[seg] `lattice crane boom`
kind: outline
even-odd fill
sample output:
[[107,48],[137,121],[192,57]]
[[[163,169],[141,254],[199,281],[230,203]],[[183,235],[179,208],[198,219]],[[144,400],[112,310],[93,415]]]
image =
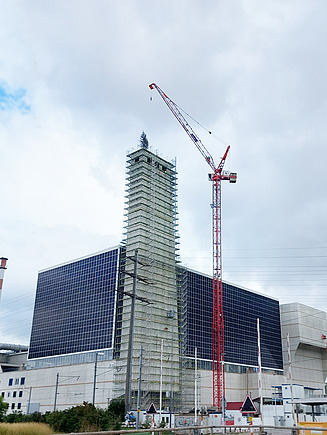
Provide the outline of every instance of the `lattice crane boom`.
[[168,107],[206,160],[214,173],[209,175],[209,180],[212,181],[212,213],[213,247],[213,334],[212,338],[213,376],[213,406],[222,409],[222,401],[225,395],[224,356],[224,332],[223,309],[222,284],[222,256],[221,233],[221,180],[227,180],[232,183],[236,183],[237,174],[230,172],[222,172],[230,147],[228,146],[217,167],[212,157],[200,139],[188,123],[177,105],[162,91],[158,85],[153,83],[149,85],[151,90],[156,89]]
[[151,90],[156,89],[168,107],[181,125],[196,146],[214,172],[216,168],[214,161],[212,157],[197,135],[187,121],[176,104],[165,94],[157,84],[153,83],[149,85]]

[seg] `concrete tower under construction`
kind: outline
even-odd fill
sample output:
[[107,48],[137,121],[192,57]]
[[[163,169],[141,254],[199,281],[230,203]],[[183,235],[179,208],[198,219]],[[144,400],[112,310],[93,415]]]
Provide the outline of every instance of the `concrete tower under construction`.
[[[117,389],[116,394],[129,394],[132,408],[136,406],[139,372],[141,367],[141,380],[140,389],[142,393],[141,405],[143,409],[153,402],[158,404],[160,391],[163,391],[163,406],[172,408],[179,386],[179,336],[177,311],[178,301],[176,278],[177,203],[176,192],[176,173],[175,164],[167,161],[150,151],[146,145],[127,155],[127,189],[125,253],[122,261],[120,287],[118,294],[116,328],[115,354],[118,366],[115,383]],[[142,364],[140,367],[140,357],[142,345]]]

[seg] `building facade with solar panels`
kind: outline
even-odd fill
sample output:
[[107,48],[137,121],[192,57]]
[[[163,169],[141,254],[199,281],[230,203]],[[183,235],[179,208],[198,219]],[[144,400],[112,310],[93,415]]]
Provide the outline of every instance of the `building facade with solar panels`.
[[[283,372],[283,365],[279,305],[277,300],[268,297],[223,281],[223,305],[225,348],[225,363],[238,366],[240,371],[242,367],[257,367],[258,360],[257,319],[260,319],[260,327],[262,358],[262,367]],[[180,274],[186,275],[185,283],[186,289],[183,295],[183,302],[184,308],[181,313],[181,318],[184,340],[184,355],[192,357],[196,346],[199,360],[208,361],[210,367],[212,359],[212,349],[210,345],[212,338],[212,310],[213,302],[212,289],[213,285],[211,277],[189,269],[180,268]],[[199,365],[204,367],[209,365],[204,363]]]
[[40,271],[38,277],[29,352],[30,367],[34,359],[41,365],[41,358],[59,357],[63,359],[66,355],[80,354],[100,350],[112,353],[114,339],[119,262],[121,257],[121,247],[116,247],[111,249],[87,256],[73,261]]
[[[269,386],[269,382],[283,381],[283,360],[281,334],[279,304],[276,300],[223,281],[223,306],[225,347],[224,362],[227,400],[234,402],[240,401],[242,397],[251,391],[255,397],[258,393],[258,347],[257,318],[260,323],[260,335],[262,368],[265,378],[265,385]],[[212,399],[212,330],[213,312],[212,277],[184,267],[178,267],[178,279],[180,291],[180,311],[179,315],[181,328],[181,360],[183,368],[183,373],[181,377],[183,390],[188,391],[187,397],[191,397],[193,384],[191,372],[194,368],[195,348],[197,352],[197,366],[201,374],[201,396]]]

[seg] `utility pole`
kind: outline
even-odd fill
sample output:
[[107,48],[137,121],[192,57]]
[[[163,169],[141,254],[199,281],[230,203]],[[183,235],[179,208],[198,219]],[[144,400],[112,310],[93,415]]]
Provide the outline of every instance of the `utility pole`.
[[163,345],[164,341],[165,340],[161,339],[161,347],[160,366],[160,396],[159,413],[160,417],[159,420],[159,424],[161,424],[162,418],[162,396],[163,378]]
[[142,367],[142,362],[143,350],[143,346],[141,345],[140,351],[139,370],[138,386],[137,403],[137,414],[136,425],[136,429],[139,429],[140,414],[141,400],[141,385]]
[[[54,411],[56,411],[57,405],[58,388],[59,384],[59,378],[60,374],[58,372],[56,375],[55,396],[54,397]],[[74,378],[77,380],[81,377],[79,376],[66,376],[62,375],[61,378],[68,380]],[[30,402],[32,387],[30,387],[30,391],[29,404],[28,406],[30,406]]]
[[263,419],[263,406],[262,387],[262,380],[261,361],[261,353],[260,334],[260,321],[258,317],[257,319],[257,330],[258,350],[258,386],[260,401],[261,424],[263,425],[264,424]]
[[128,412],[131,410],[131,394],[132,372],[133,348],[134,327],[135,317],[135,305],[136,293],[137,275],[138,255],[138,251],[136,248],[133,261],[134,261],[133,286],[132,288],[131,303],[130,324],[129,331],[129,337],[128,346],[127,363],[126,380],[125,397],[125,411]]
[[[174,353],[173,354],[174,346],[173,348],[174,342],[174,322],[172,322],[171,325],[171,365],[170,394],[170,427],[172,427],[173,404],[174,397],[173,396],[173,384],[174,380],[173,376],[174,372],[174,363],[173,359]],[[167,318],[174,320],[175,316],[175,311],[170,309],[167,313]]]
[[[134,253],[134,257],[126,257],[134,262],[134,269],[133,273],[124,272],[129,275],[133,278],[132,293],[124,290],[117,290],[121,293],[131,298],[131,308],[130,317],[129,336],[128,343],[127,360],[127,364],[125,386],[125,411],[129,413],[131,406],[131,395],[132,373],[133,349],[134,326],[135,318],[135,301],[138,300],[147,304],[151,304],[152,302],[146,298],[141,297],[136,295],[136,291],[137,281],[140,280],[146,284],[150,283],[146,279],[138,276],[138,249],[135,249]],[[145,264],[139,263],[145,265]]]
[[197,390],[197,375],[198,377],[197,368],[197,347],[195,347],[195,384],[194,388],[195,392],[195,410],[194,414],[195,416],[194,423],[196,427],[197,425],[197,415],[198,411]]
[[94,372],[93,389],[93,395],[92,404],[95,405],[95,401],[96,387],[96,383],[97,369],[98,359],[98,355],[104,355],[104,353],[100,352],[96,352],[95,355]]
[[289,368],[288,375],[290,382],[291,401],[293,425],[296,426],[296,420],[294,410],[294,405],[293,401],[294,401],[293,389],[292,370],[291,350],[290,349],[290,337],[288,332],[287,334],[287,346],[288,358]]
[[54,411],[56,411],[57,399],[58,389],[59,377],[59,373],[57,373],[56,378],[55,392],[54,405]]
[[27,414],[28,414],[32,413],[30,412],[31,398],[32,391],[32,387],[33,386],[29,387],[29,395],[27,409]]

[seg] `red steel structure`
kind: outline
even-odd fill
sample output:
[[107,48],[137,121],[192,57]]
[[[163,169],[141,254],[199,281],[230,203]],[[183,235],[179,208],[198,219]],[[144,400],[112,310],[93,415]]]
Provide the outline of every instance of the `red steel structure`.
[[235,183],[237,178],[237,174],[232,172],[222,171],[230,148],[230,146],[228,146],[218,166],[215,165],[213,158],[182,114],[178,106],[162,91],[158,85],[153,83],[149,85],[151,90],[156,89],[168,107],[206,160],[213,172],[209,176],[209,180],[212,181],[212,211],[213,233],[213,323],[212,352],[213,364],[213,406],[221,410],[225,394],[224,357],[224,329],[223,308],[222,285],[222,253],[221,230],[221,180],[227,180],[231,183]]

